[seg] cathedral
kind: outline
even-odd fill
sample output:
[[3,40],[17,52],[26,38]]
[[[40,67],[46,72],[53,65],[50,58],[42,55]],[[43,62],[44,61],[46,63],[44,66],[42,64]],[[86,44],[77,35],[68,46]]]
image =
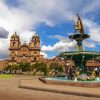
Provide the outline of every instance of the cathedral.
[[12,65],[17,64],[23,62],[27,62],[33,64],[36,62],[40,61],[41,57],[40,52],[40,39],[38,35],[37,34],[33,35],[29,44],[26,43],[26,41],[23,45],[22,43],[21,45],[20,38],[17,34],[16,32],[11,36],[10,41],[9,52],[8,65]]

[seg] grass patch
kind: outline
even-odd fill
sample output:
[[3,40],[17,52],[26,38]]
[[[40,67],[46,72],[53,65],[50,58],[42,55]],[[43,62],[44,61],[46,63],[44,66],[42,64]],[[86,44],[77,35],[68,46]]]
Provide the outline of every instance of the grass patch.
[[14,76],[10,74],[0,74],[0,79],[5,78],[9,79],[7,78],[13,78]]

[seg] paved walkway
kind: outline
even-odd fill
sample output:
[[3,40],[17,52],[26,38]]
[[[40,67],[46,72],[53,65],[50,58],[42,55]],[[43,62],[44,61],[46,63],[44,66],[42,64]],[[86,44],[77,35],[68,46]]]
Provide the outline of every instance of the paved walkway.
[[36,90],[46,91],[51,92],[59,93],[59,92],[63,94],[67,94],[80,95],[87,96],[100,97],[100,88],[92,88],[80,87],[70,86],[56,85],[45,84],[37,79],[32,79],[34,80],[21,80],[19,85],[21,86],[19,87],[26,88]]
[[[100,98],[88,97],[78,96],[72,95],[60,94],[51,92],[37,91],[26,89],[18,88],[18,84],[19,80],[26,80],[28,81],[27,85],[31,85],[29,84],[30,82],[32,87],[33,86],[35,87],[37,85],[43,85],[43,83],[39,81],[38,81],[37,77],[31,76],[14,76],[14,78],[6,79],[0,79],[0,100],[73,100],[74,97],[74,100],[100,100]],[[44,84],[44,86],[48,86],[46,85]]]

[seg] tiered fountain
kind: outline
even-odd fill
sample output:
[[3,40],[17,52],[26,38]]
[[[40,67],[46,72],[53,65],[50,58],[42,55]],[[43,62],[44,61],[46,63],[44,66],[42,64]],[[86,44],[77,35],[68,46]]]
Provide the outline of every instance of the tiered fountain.
[[[77,43],[76,47],[76,51],[68,52],[64,52],[58,55],[60,56],[57,56],[65,59],[72,59],[70,60],[74,61],[75,68],[75,72],[78,68],[81,72],[79,75],[75,75],[73,79],[72,77],[72,80],[65,77],[61,78],[54,77],[50,78],[46,78],[42,79],[43,81],[47,83],[58,84],[68,85],[79,86],[95,87],[99,87],[98,86],[100,87],[100,80],[99,76],[98,79],[95,75],[91,74],[93,75],[88,75],[87,73],[87,69],[86,64],[88,60],[92,60],[97,57],[100,56],[100,52],[90,51],[85,51],[83,50],[83,46],[82,44],[83,40],[88,39],[86,38],[90,38],[91,37],[87,34],[84,34],[84,30],[80,16],[77,15],[78,19],[77,20],[77,24],[75,24],[75,34],[69,36],[69,38],[75,40]],[[66,75],[67,77],[67,74]]]
[[77,15],[78,18],[77,23],[75,26],[75,34],[69,36],[69,38],[75,40],[77,43],[76,47],[76,51],[70,52],[64,52],[59,55],[59,57],[61,57],[69,59],[71,58],[72,61],[73,59],[75,66],[75,67],[79,68],[81,71],[82,76],[84,73],[86,76],[87,72],[87,69],[86,64],[88,60],[92,60],[97,57],[100,56],[100,52],[88,51],[84,51],[83,49],[83,45],[82,44],[83,40],[88,39],[86,38],[90,38],[91,37],[87,34],[84,34],[84,30],[80,16]]

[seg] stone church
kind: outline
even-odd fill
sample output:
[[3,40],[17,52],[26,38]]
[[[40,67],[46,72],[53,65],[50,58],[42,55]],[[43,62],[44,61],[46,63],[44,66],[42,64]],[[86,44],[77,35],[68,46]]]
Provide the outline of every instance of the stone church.
[[9,53],[8,64],[11,65],[17,64],[21,62],[27,62],[33,64],[38,61],[40,61],[41,57],[40,52],[40,39],[38,35],[37,34],[33,35],[29,44],[26,43],[26,41],[23,45],[22,43],[21,45],[20,38],[17,34],[16,32],[11,36],[10,40]]

